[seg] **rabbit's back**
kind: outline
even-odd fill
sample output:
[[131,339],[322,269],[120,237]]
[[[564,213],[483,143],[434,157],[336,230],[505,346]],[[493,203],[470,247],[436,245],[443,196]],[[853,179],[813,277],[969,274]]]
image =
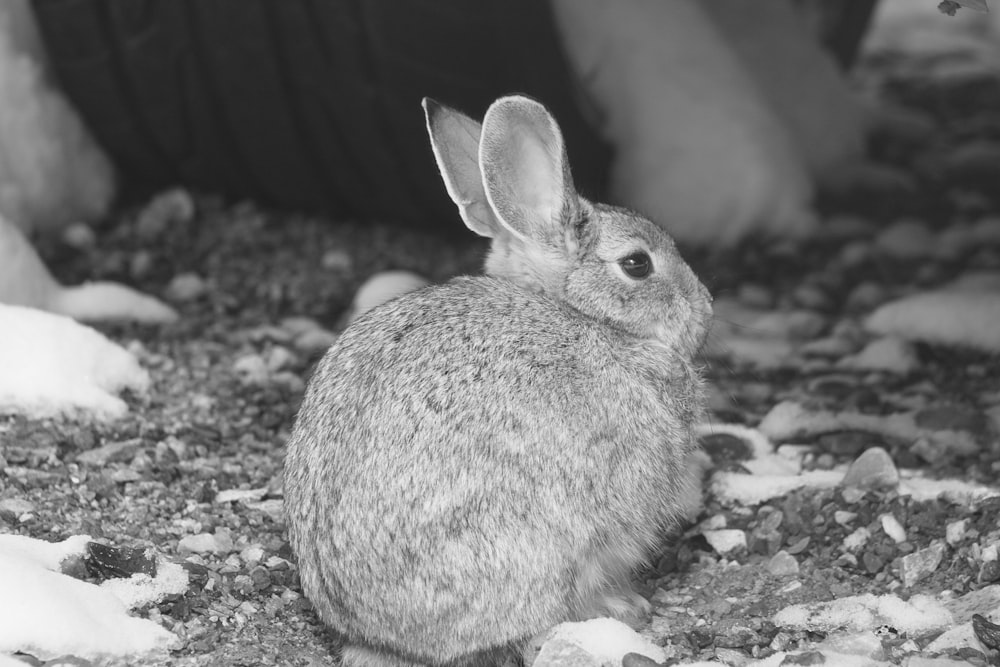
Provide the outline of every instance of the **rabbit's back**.
[[353,324],[319,364],[290,442],[286,467],[286,491],[291,539],[301,559],[303,586],[324,620],[342,632],[383,646],[406,647],[417,658],[443,660],[509,642],[573,615],[604,576],[617,576],[637,562],[675,513],[683,458],[691,448],[690,425],[698,417],[698,375],[679,359],[649,366],[622,335],[564,305],[499,278],[462,278],[397,299]]

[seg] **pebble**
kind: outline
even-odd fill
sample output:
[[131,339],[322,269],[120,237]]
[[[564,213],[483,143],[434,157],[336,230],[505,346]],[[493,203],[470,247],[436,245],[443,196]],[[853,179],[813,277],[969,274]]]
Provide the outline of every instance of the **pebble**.
[[259,354],[251,353],[240,357],[234,362],[233,367],[234,372],[239,376],[242,383],[246,385],[257,386],[263,385],[267,382],[269,375],[267,364]]
[[152,253],[146,250],[139,250],[132,255],[129,261],[129,274],[134,279],[141,279],[146,277],[150,272],[153,266],[153,258]]
[[793,292],[792,297],[795,303],[800,306],[811,310],[820,311],[824,311],[828,310],[832,307],[832,303],[831,299],[823,289],[815,285],[809,284],[804,284],[796,288]]
[[345,250],[338,248],[326,250],[322,256],[320,262],[322,268],[326,270],[342,272],[349,272],[353,266],[353,259]]
[[195,300],[204,294],[207,290],[207,286],[204,280],[197,274],[193,272],[188,272],[175,275],[165,289],[165,296],[169,299],[176,302],[187,302]]
[[262,561],[267,552],[259,545],[252,545],[243,549],[240,553],[240,558],[248,565],[254,565]]
[[376,307],[394,298],[427,286],[430,282],[425,278],[410,271],[383,271],[375,274],[368,278],[359,288],[355,295],[348,320],[350,322]]
[[738,300],[745,305],[752,308],[769,309],[773,307],[775,302],[775,297],[773,291],[768,287],[755,283],[744,283],[739,286],[737,293]]
[[969,519],[962,519],[962,520],[951,522],[946,525],[946,533],[945,538],[947,543],[953,547],[962,541],[966,536]]
[[293,342],[294,347],[299,350],[309,354],[325,352],[338,338],[337,334],[323,328],[319,328],[306,331],[296,336]]
[[189,222],[193,217],[195,212],[195,206],[193,200],[188,192],[180,187],[159,193],[138,214],[135,225],[136,231],[139,237],[144,240],[152,240],[162,235],[170,224]]
[[5,498],[0,501],[0,518],[11,523],[19,521],[21,517],[35,511],[35,505],[25,499],[19,498]]
[[747,540],[745,531],[734,529],[721,529],[719,530],[705,530],[702,533],[708,543],[715,551],[721,555],[725,555],[740,549],[746,550],[747,546]]
[[793,576],[799,574],[799,565],[797,560],[785,550],[780,550],[768,561],[766,568],[771,575],[778,576]]
[[881,525],[884,532],[898,544],[906,541],[907,537],[906,531],[896,518],[891,514],[883,514],[880,518]]
[[111,443],[79,453],[76,458],[78,463],[96,467],[100,467],[113,462],[128,462],[132,460],[142,444],[142,440],[137,438]]
[[844,550],[849,552],[858,550],[864,546],[868,542],[871,537],[870,531],[864,527],[860,527],[843,539],[842,546]]
[[63,230],[61,237],[63,242],[67,245],[78,250],[85,250],[93,247],[96,243],[96,234],[90,226],[81,222],[77,222],[70,225]]
[[903,585],[908,588],[930,575],[938,568],[943,558],[946,548],[943,543],[938,542],[928,547],[902,557],[900,561],[900,575]]
[[881,250],[885,255],[898,259],[909,260],[925,258],[933,255],[936,248],[936,237],[923,222],[909,219],[904,219],[896,222],[885,229],[875,238],[875,246]]
[[288,368],[296,363],[297,359],[295,354],[283,346],[274,346],[265,353],[265,360],[267,369],[271,372],[277,372]]
[[213,534],[207,533],[185,536],[178,541],[178,552],[183,554],[190,553],[205,554],[210,553],[218,555],[228,554],[233,548],[233,540],[228,530],[220,528]]
[[885,489],[898,487],[899,481],[899,474],[888,452],[881,447],[872,447],[860,455],[849,467],[841,483],[845,487],[853,487],[859,489]]
[[866,312],[871,310],[885,302],[890,296],[884,286],[875,282],[867,281],[858,284],[849,292],[845,300],[845,307],[848,311],[859,312]]
[[858,516],[856,513],[842,510],[836,510],[834,513],[834,521],[840,525],[845,526],[855,520]]

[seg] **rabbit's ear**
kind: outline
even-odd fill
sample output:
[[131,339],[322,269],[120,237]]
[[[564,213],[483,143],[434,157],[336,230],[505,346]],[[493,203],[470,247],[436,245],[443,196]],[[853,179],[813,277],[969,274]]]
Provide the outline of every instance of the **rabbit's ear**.
[[484,119],[479,159],[487,196],[497,217],[517,235],[540,241],[548,241],[561,232],[567,207],[576,197],[568,165],[562,136],[556,121],[542,104],[522,96],[500,98],[489,108]]
[[425,112],[428,130],[434,155],[449,195],[458,207],[462,218],[469,229],[482,236],[493,238],[504,231],[495,216],[486,196],[478,160],[481,126],[478,122],[457,111],[425,97],[422,103]]

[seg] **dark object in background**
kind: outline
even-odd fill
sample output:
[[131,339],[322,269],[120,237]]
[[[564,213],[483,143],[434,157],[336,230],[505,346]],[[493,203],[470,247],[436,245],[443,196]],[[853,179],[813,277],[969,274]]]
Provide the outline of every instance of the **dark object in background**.
[[[439,184],[419,105],[423,96],[433,97],[478,118],[496,97],[517,91],[536,97],[552,110],[564,131],[577,186],[584,196],[603,197],[611,153],[582,117],[580,99],[561,49],[549,3],[539,0],[101,0],[31,0],[58,81],[120,171],[126,199],[176,184],[293,209],[364,219],[379,219],[456,231],[463,227]],[[845,0],[833,13],[833,37],[848,34],[836,18],[873,5],[875,0]],[[848,24],[858,38],[868,17]],[[855,50],[857,41],[849,39],[839,49]]]
[[295,209],[461,229],[455,210],[443,191],[426,136],[420,101],[427,94],[478,117],[499,94],[520,91],[545,101],[562,123],[581,190],[595,195],[602,191],[609,155],[577,110],[567,65],[563,60],[547,3],[530,0],[471,2],[467,0],[74,0],[32,0],[56,77],[95,135],[119,167],[127,193],[143,193],[177,183]]

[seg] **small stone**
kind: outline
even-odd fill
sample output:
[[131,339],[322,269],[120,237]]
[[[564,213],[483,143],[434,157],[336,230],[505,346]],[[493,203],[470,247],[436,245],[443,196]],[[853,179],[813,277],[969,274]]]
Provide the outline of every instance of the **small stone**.
[[171,224],[188,222],[194,216],[195,208],[193,200],[188,192],[180,188],[176,188],[162,192],[153,198],[137,216],[135,226],[137,235],[144,240],[152,240],[161,236]]
[[91,541],[87,545],[87,557],[86,564],[89,575],[104,578],[127,578],[139,573],[154,577],[157,573],[157,560],[150,550],[139,548],[114,547]]
[[275,372],[283,370],[296,363],[297,359],[295,354],[283,346],[274,346],[267,351],[265,355],[265,360],[267,368],[270,372]]
[[799,574],[799,565],[797,560],[785,550],[780,550],[768,561],[766,568],[771,575],[778,576],[793,576]]
[[35,506],[31,502],[21,498],[5,498],[0,501],[0,518],[10,523],[18,522],[22,516],[35,511]]
[[837,524],[845,526],[854,521],[858,517],[857,513],[840,510],[836,510],[834,513],[834,519]]
[[875,246],[886,255],[897,259],[910,260],[930,257],[934,254],[936,247],[936,240],[934,235],[924,223],[916,220],[905,219],[896,222],[881,232],[875,239]]
[[215,534],[203,533],[195,535],[186,536],[180,539],[178,545],[178,549],[179,553],[194,553],[203,554],[210,553],[218,555],[224,555],[230,552],[233,547],[233,542],[231,537],[228,532],[223,529],[218,529]]
[[856,551],[863,547],[868,542],[871,537],[870,531],[864,527],[860,527],[843,539],[842,548],[846,551]]
[[883,514],[880,518],[881,525],[884,532],[898,544],[906,541],[907,537],[905,529],[893,515],[889,514]]
[[238,358],[233,365],[234,372],[239,376],[242,383],[246,385],[257,386],[263,385],[267,382],[269,375],[267,364],[260,355],[251,353]]
[[946,525],[946,534],[945,538],[947,543],[953,547],[959,543],[965,538],[969,521],[968,519],[962,519],[962,520],[951,522]]
[[714,657],[719,663],[733,667],[744,667],[753,661],[744,651],[731,648],[717,646],[714,650]]
[[386,302],[401,295],[423,288],[430,283],[426,278],[409,271],[384,271],[373,275],[366,280],[357,291],[351,309],[349,321],[353,321],[365,313]]
[[791,665],[820,665],[825,664],[826,660],[825,656],[820,651],[807,651],[803,652],[786,655],[779,664],[780,666]]
[[240,552],[240,558],[248,565],[253,565],[261,562],[266,554],[265,550],[259,545],[252,545],[247,547]]
[[884,303],[889,297],[888,293],[883,285],[873,282],[864,282],[855,286],[848,294],[845,301],[845,307],[848,311],[857,312],[867,312]]
[[1000,650],[1000,626],[991,622],[982,615],[977,614],[972,617],[972,625],[976,636],[987,648],[995,650]]
[[1000,580],[1000,563],[996,560],[988,560],[981,564],[977,579],[977,584],[989,584]]
[[267,590],[272,585],[271,577],[267,569],[261,566],[257,566],[251,570],[250,574],[254,587],[258,592]]
[[908,588],[936,571],[943,558],[946,548],[943,543],[936,543],[928,547],[902,557],[900,561],[900,575],[903,585]]
[[139,250],[132,255],[129,261],[129,273],[132,278],[137,279],[141,279],[148,276],[153,267],[154,260],[151,252],[144,250]]
[[747,546],[746,534],[744,531],[735,529],[723,529],[719,530],[708,530],[701,532],[709,544],[719,555],[724,555],[741,549],[745,550]]
[[61,237],[63,242],[67,245],[78,250],[85,250],[93,247],[96,243],[96,235],[90,226],[81,222],[76,222],[65,228],[62,233]]
[[817,285],[807,284],[802,284],[793,291],[792,298],[795,303],[800,306],[811,310],[820,311],[829,310],[832,306],[831,300],[827,293]]
[[187,302],[195,300],[204,294],[207,290],[207,286],[205,282],[198,274],[191,272],[188,272],[175,275],[166,288],[165,292],[165,296],[169,299],[176,302]]
[[324,352],[335,343],[338,337],[337,334],[325,329],[316,329],[304,332],[296,336],[293,342],[296,349],[309,354]]
[[326,270],[341,272],[350,272],[353,266],[353,259],[345,250],[338,248],[326,250],[322,256],[320,262],[322,268]]
[[890,455],[886,450],[880,447],[872,447],[866,451],[853,462],[846,473],[841,485],[845,487],[853,487],[859,489],[887,489],[896,488],[899,483],[899,475]]
[[136,438],[127,440],[111,443],[79,453],[76,458],[77,463],[97,467],[101,467],[113,462],[131,462],[142,444],[142,439]]

